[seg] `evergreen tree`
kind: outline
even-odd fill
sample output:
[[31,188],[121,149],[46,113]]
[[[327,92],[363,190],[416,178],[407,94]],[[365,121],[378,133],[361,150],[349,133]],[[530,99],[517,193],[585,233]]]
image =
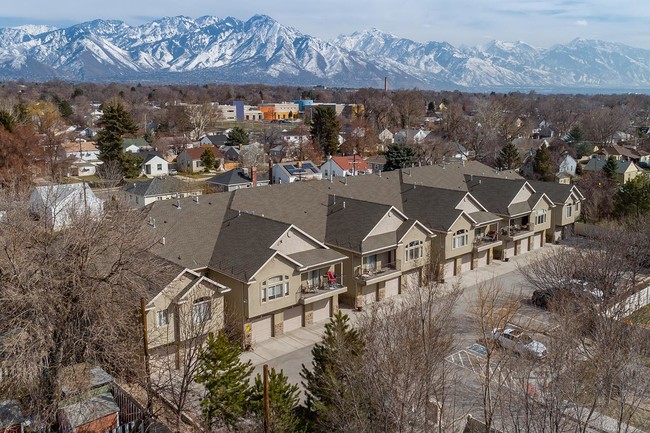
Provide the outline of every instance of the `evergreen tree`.
[[546,181],[554,181],[554,171],[550,152],[546,145],[542,145],[536,152],[534,157],[533,164],[533,171],[541,180]]
[[312,112],[310,133],[314,142],[322,151],[325,155],[333,155],[337,152],[339,145],[338,139],[340,128],[339,120],[336,114],[336,110],[332,107],[327,107],[317,106]]
[[603,171],[606,176],[611,179],[614,179],[617,171],[618,169],[618,163],[616,159],[612,156],[609,156],[604,166],[603,167]]
[[203,165],[206,172],[213,169],[215,165],[216,161],[215,155],[214,154],[211,150],[206,148],[202,153],[200,156],[200,159]]
[[584,133],[579,125],[576,125],[569,131],[568,136],[570,142],[579,143],[580,143],[584,141]]
[[411,166],[411,165],[415,164],[416,160],[415,150],[403,143],[396,143],[388,146],[386,153],[386,163],[384,167],[385,171],[390,171]]
[[227,139],[225,145],[229,146],[249,145],[249,136],[243,128],[236,126],[231,129],[231,130],[227,135]]
[[14,130],[15,124],[15,120],[13,115],[8,112],[4,110],[0,110],[0,126],[2,127],[9,132],[13,132]]
[[121,158],[118,162],[122,170],[123,174],[126,178],[136,178],[140,176],[142,170],[142,166],[143,160],[141,156],[128,152],[123,152]]
[[100,151],[100,159],[104,162],[115,161],[119,161],[122,166],[123,171],[127,171],[131,160],[128,156],[124,157],[123,144],[123,137],[127,134],[135,134],[137,131],[137,127],[133,121],[131,116],[120,102],[112,102],[103,106],[103,114],[98,123],[101,128],[97,135],[97,144]]
[[210,427],[224,425],[233,428],[246,411],[246,406],[250,395],[249,378],[253,370],[251,362],[242,363],[239,357],[242,350],[236,343],[230,342],[224,333],[220,332],[216,337],[211,332],[207,338],[205,344],[199,355],[200,370],[195,379],[197,383],[203,384],[206,390],[206,394],[201,404],[204,417]]
[[521,167],[521,159],[518,150],[512,142],[508,142],[502,149],[497,157],[496,163],[498,168],[505,170],[512,170]]
[[[282,370],[278,373],[274,368],[270,368],[268,380],[270,407],[270,430],[278,433],[285,432],[290,433],[299,431],[300,420],[295,414],[295,409],[299,404],[299,396],[300,392],[297,385],[288,383],[288,378],[284,375]],[[251,411],[259,417],[263,417],[264,413],[264,393],[263,378],[260,373],[255,377],[255,382],[251,391],[250,404]]]
[[638,175],[633,179],[625,183],[619,188],[614,197],[614,208],[615,214],[619,217],[624,217],[631,216],[638,217],[650,213],[650,177],[643,175]]
[[350,326],[349,317],[339,312],[326,324],[323,340],[312,348],[312,369],[310,370],[303,364],[301,374],[307,398],[307,405],[316,417],[318,423],[327,428],[329,415],[336,412],[342,407],[348,407],[346,401],[351,402],[351,390],[353,386],[353,375],[360,371],[364,346],[360,334]]

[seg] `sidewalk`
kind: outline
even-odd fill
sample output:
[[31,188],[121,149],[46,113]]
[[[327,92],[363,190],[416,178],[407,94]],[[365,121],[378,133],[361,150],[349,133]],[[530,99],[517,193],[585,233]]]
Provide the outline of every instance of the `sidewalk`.
[[[261,365],[275,358],[289,354],[295,351],[312,345],[320,341],[327,321],[322,321],[278,336],[254,345],[253,350],[244,353],[239,357],[245,362],[250,360],[254,366]],[[461,277],[455,277],[443,284],[449,286],[459,281],[462,288],[470,287],[517,270],[519,265],[524,263],[559,246],[548,244],[542,248],[517,256],[510,258],[508,262],[496,260],[489,265],[463,273]],[[341,306],[340,310],[349,315],[353,324],[358,313],[349,307]],[[378,302],[379,305],[402,296],[398,295],[387,300]]]

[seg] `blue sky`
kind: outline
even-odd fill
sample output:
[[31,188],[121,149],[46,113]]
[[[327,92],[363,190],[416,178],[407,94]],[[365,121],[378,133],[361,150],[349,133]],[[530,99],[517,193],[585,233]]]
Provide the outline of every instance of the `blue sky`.
[[184,15],[194,18],[205,15],[246,19],[255,14],[265,14],[304,33],[328,40],[338,35],[374,27],[393,34],[418,41],[446,41],[456,45],[480,45],[495,39],[506,41],[524,41],[538,47],[548,47],[557,43],[565,43],[577,37],[625,43],[640,48],[650,49],[650,2],[646,0],[393,0],[323,0],[319,1],[287,0],[277,2],[254,0],[217,1],[213,0],[113,0],[106,2],[92,2],[76,0],[23,0],[6,2],[0,10],[0,25],[5,27],[26,24],[44,24],[65,26],[97,18],[122,20],[134,26],[164,16]]

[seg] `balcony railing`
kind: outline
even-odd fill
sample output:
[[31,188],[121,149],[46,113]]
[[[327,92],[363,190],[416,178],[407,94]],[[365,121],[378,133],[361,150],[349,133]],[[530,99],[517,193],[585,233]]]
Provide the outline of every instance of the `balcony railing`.
[[357,266],[355,269],[355,274],[358,279],[364,280],[369,280],[383,275],[389,273],[400,270],[401,266],[401,262],[399,261],[373,266]]
[[522,225],[517,224],[500,228],[500,234],[505,237],[513,238],[526,233],[530,232],[530,225],[528,224]]
[[323,276],[319,282],[315,284],[306,282],[303,282],[299,294],[299,299],[303,300],[319,296],[324,294],[328,294],[335,290],[346,289],[348,288],[343,284],[343,276],[337,276],[333,279],[328,279],[327,276]]

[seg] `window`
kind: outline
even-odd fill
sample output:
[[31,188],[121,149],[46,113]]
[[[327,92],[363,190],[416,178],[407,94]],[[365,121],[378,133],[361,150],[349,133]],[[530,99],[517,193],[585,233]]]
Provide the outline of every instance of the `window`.
[[468,232],[466,229],[462,229],[458,231],[454,235],[453,239],[452,248],[460,248],[466,246],[468,243]]
[[572,216],[572,206],[571,204],[567,206],[566,211],[566,217],[569,218]]
[[200,298],[195,300],[193,306],[193,324],[200,324],[206,321],[211,319],[211,302],[209,298]]
[[157,164],[157,169],[158,171],[162,171],[163,167],[162,168],[162,164]]
[[420,240],[410,242],[405,249],[405,261],[409,261],[416,260],[423,257],[423,242]]
[[309,271],[307,275],[307,283],[309,287],[318,287],[320,286],[321,278],[321,270],[315,270],[313,271]]
[[262,283],[261,294],[262,302],[267,302],[268,300],[272,300],[280,298],[289,295],[289,284],[288,280],[289,278],[286,274],[284,277],[280,276],[273,277],[267,280]]
[[544,209],[538,209],[537,212],[536,219],[536,223],[537,225],[544,224],[546,221],[546,210]]
[[375,271],[377,267],[377,264],[376,255],[371,255],[373,256],[369,256],[363,257],[363,270],[366,271]]
[[165,310],[157,311],[156,318],[156,325],[159,326],[163,326],[168,325],[168,311],[166,308]]

